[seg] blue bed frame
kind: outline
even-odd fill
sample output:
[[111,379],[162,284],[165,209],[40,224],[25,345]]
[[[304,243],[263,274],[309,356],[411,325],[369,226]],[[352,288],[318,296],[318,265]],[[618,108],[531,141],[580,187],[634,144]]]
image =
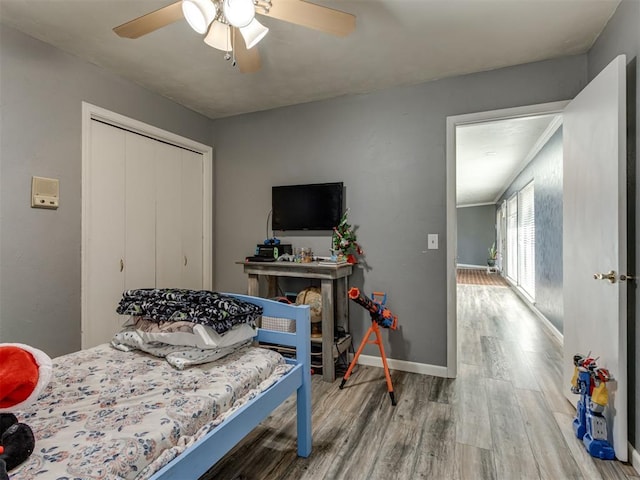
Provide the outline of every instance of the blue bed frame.
[[302,457],[309,457],[312,448],[311,417],[310,319],[309,306],[295,306],[261,298],[235,294],[228,294],[241,299],[262,306],[264,315],[274,317],[294,319],[296,323],[296,333],[289,333],[258,329],[257,341],[296,347],[296,358],[286,360],[295,366],[275,384],[232,414],[222,423],[152,476],[150,480],[177,480],[196,479],[205,473],[275,409],[293,393],[297,391],[297,454]]

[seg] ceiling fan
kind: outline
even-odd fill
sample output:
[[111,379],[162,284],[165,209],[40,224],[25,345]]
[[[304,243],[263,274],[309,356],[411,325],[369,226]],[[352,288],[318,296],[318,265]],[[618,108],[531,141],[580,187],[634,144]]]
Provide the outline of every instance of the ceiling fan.
[[260,58],[255,45],[267,34],[268,29],[255,18],[256,13],[339,36],[349,35],[355,28],[355,15],[300,0],[180,0],[176,2],[115,27],[113,31],[121,37],[136,39],[184,18],[197,33],[205,35],[204,42],[213,47],[226,52],[225,59],[232,59],[242,73],[250,73],[260,70]]

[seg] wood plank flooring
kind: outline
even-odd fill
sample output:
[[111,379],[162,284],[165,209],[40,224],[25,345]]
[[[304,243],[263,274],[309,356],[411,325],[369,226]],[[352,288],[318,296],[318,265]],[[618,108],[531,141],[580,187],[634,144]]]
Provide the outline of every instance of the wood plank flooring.
[[457,268],[456,275],[456,280],[458,284],[494,285],[497,286],[507,286],[509,285],[503,276],[495,272],[488,273],[487,268]]
[[391,370],[398,405],[392,408],[387,392],[383,369],[358,365],[343,390],[338,389],[339,382],[325,383],[320,376],[313,376],[313,453],[309,459],[297,458],[295,438],[295,396],[291,397],[200,480],[298,480],[343,479],[347,480],[480,479],[494,480],[537,479],[640,479],[629,464],[592,459],[574,436],[571,425],[574,409],[565,398],[560,369],[561,347],[517,296],[507,287],[476,285],[458,285],[458,320],[460,369],[458,379],[446,379]]

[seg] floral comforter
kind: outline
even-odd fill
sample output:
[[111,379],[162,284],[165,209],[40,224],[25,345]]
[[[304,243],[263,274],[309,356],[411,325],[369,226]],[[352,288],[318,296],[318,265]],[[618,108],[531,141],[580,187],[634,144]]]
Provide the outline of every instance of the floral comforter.
[[106,345],[96,347],[54,359],[53,378],[47,390],[30,410],[17,413],[18,419],[32,427],[36,437],[35,450],[26,462],[10,473],[12,480],[42,479],[51,480],[92,480],[146,479],[222,421],[228,415],[266,389],[291,368],[277,352],[253,347],[244,347],[217,361],[180,371],[173,368],[163,359],[136,352],[123,352]]

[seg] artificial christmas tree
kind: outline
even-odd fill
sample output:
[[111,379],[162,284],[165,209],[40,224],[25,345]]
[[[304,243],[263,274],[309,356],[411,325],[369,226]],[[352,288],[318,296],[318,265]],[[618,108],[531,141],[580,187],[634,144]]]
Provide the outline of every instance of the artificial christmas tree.
[[332,251],[335,256],[338,257],[342,254],[346,258],[347,262],[354,264],[357,263],[357,255],[363,255],[364,253],[361,247],[357,241],[355,230],[348,222],[348,214],[349,210],[347,209],[342,216],[338,226],[334,227],[332,241]]

